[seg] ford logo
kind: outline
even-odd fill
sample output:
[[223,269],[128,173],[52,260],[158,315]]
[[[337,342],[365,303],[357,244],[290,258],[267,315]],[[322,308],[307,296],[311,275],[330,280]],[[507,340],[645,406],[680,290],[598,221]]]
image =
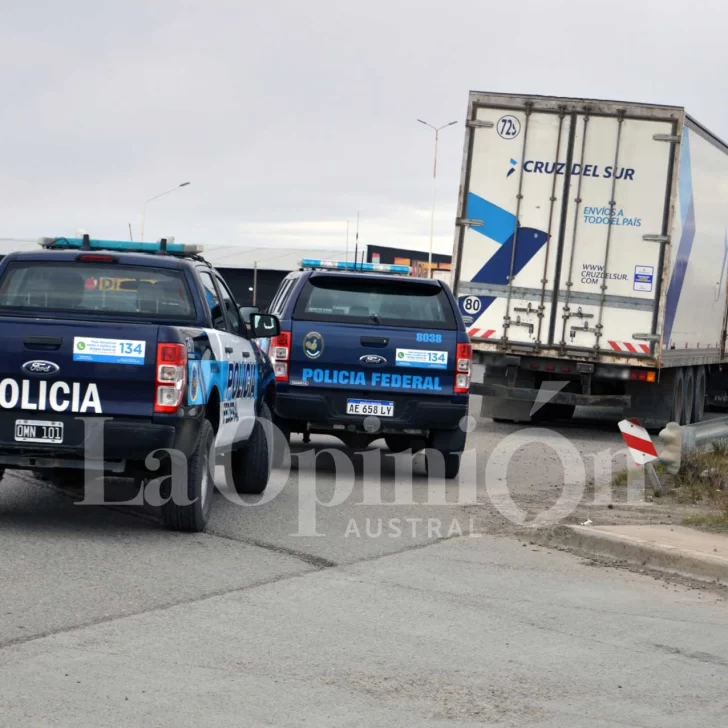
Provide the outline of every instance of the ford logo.
[[378,355],[364,355],[360,357],[360,361],[363,365],[368,366],[381,366],[386,365],[387,361],[385,357]]
[[58,365],[52,362],[43,360],[35,360],[27,362],[22,365],[22,370],[28,374],[45,375],[57,373],[60,369]]

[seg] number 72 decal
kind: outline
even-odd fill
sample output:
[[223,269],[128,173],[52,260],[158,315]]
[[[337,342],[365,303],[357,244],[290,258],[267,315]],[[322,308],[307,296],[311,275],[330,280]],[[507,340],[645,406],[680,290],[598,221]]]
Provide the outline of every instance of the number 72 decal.
[[500,118],[496,126],[497,131],[500,137],[506,139],[514,139],[519,135],[521,128],[520,120],[516,117],[511,115],[507,115]]

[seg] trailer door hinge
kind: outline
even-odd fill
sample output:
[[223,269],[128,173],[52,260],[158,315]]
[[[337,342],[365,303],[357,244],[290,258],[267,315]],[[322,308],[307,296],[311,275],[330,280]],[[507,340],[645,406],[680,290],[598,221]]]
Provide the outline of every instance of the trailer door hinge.
[[653,135],[653,140],[658,141],[662,141],[672,143],[681,143],[681,137],[677,135],[662,134],[658,133]]
[[643,240],[649,242],[666,243],[670,243],[670,236],[665,235],[661,235],[645,234],[643,236]]
[[661,338],[661,336],[657,334],[633,333],[632,338],[635,340],[639,340],[659,342]]
[[482,220],[466,218],[456,218],[456,226],[471,227],[483,227],[484,223]]
[[474,120],[468,120],[465,125],[470,128],[494,128],[494,123],[490,121]]

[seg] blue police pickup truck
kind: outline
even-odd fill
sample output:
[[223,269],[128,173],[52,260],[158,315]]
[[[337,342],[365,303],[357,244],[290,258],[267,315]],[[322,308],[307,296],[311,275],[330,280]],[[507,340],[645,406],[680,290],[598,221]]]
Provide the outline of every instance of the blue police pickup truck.
[[[168,500],[161,510],[164,525],[176,531],[203,531],[208,520],[214,490],[214,464],[224,463],[238,493],[263,493],[271,471],[271,411],[276,390],[271,362],[256,343],[255,336],[276,336],[280,329],[275,316],[255,314],[248,331],[233,297],[219,273],[200,254],[202,248],[161,240],[158,244],[92,240],[86,235],[82,239],[42,238],[38,252],[12,252],[0,262],[0,337],[3,353],[0,363],[0,472],[7,468],[32,470],[63,481],[70,475],[82,484],[85,468],[136,480],[141,484],[174,471],[174,459],[160,449],[180,450],[187,458],[187,474],[181,485],[182,498],[173,496],[171,477],[160,495]],[[151,472],[146,463],[151,454],[162,459],[162,468]]]
[[288,438],[292,432],[336,435],[347,445],[358,450],[383,437],[390,451],[431,449],[441,453],[445,478],[457,478],[467,433],[462,421],[468,414],[472,348],[455,299],[447,284],[439,280],[411,278],[409,266],[303,260],[299,271],[292,272],[282,282],[267,311],[279,318],[281,333],[267,344],[277,380],[277,392],[274,405],[274,423]]

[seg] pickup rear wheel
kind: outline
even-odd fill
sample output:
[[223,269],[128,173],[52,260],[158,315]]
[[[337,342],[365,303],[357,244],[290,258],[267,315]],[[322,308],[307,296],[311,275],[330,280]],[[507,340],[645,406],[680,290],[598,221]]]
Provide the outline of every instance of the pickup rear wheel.
[[[426,460],[426,467],[428,475],[433,475],[438,478],[453,479],[458,476],[461,462],[461,456],[465,447],[467,434],[461,427],[454,430],[432,431],[427,441]],[[435,451],[431,454],[428,450]]]
[[230,460],[233,484],[238,494],[262,494],[266,489],[270,476],[272,465],[272,454],[270,450],[273,444],[273,429],[270,409],[264,401],[261,405],[260,416],[256,418],[252,433],[245,448],[232,452]]
[[385,443],[388,449],[393,453],[400,453],[411,449],[413,454],[427,446],[422,438],[419,439],[408,435],[390,434],[384,437]]
[[215,436],[211,423],[206,419],[202,421],[195,448],[187,461],[187,482],[174,482],[175,477],[173,469],[172,491],[169,499],[162,507],[162,519],[166,527],[171,530],[189,532],[203,532],[208,522],[215,488],[214,477],[215,457],[210,458],[214,448]]

